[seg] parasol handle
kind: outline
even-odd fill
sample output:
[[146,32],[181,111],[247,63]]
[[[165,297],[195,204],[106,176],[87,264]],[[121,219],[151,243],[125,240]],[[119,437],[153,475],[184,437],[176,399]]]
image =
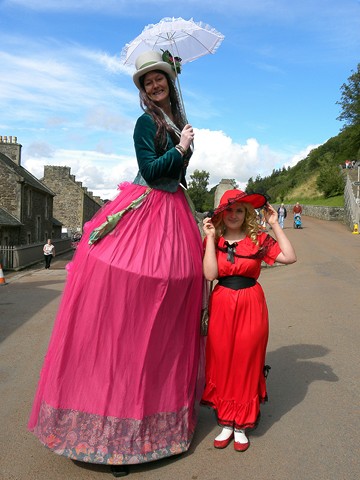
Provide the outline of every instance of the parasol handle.
[[180,100],[182,105],[182,107],[184,114],[186,123],[188,123],[185,107],[182,94],[179,78],[177,73],[176,75],[176,80],[178,88]]
[[174,69],[176,77],[176,81],[178,89],[180,99],[185,118],[186,123],[188,123],[185,107],[182,94],[179,78],[179,74],[178,74],[176,66],[175,57],[172,55]]

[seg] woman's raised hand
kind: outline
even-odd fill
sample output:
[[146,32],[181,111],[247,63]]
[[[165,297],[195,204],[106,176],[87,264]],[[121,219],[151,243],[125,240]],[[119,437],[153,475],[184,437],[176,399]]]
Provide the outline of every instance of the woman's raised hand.
[[268,203],[264,206],[264,215],[267,222],[268,223],[271,225],[276,224],[274,223],[278,222],[278,215],[275,209]]
[[215,237],[215,228],[212,222],[210,217],[206,217],[203,221],[203,230],[206,236],[209,237]]
[[181,136],[179,144],[182,147],[186,150],[189,148],[194,138],[194,133],[193,128],[190,124],[186,124],[181,133]]

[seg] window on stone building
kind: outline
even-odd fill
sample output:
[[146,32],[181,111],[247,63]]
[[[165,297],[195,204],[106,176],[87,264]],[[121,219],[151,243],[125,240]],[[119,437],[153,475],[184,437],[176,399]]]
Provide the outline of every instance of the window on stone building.
[[36,241],[41,241],[41,218],[42,217],[38,216],[36,218]]
[[44,204],[45,210],[45,214],[44,212],[45,219],[48,219],[49,217],[49,205],[48,198],[46,195],[45,200],[45,206]]
[[30,217],[31,217],[32,211],[32,191],[29,189],[28,188],[26,195],[26,202],[27,216]]

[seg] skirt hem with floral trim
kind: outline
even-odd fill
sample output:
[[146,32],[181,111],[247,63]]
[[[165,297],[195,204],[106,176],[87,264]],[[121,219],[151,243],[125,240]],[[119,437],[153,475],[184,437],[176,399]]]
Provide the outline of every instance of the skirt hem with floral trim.
[[104,417],[100,415],[63,409],[57,409],[43,403],[41,407],[41,423],[34,426],[33,432],[44,445],[56,453],[78,461],[97,464],[121,465],[146,463],[182,453],[188,450],[193,436],[196,422],[195,412],[190,416],[189,409],[185,407],[176,412],[157,413],[141,420],[131,419],[121,419],[114,417]]

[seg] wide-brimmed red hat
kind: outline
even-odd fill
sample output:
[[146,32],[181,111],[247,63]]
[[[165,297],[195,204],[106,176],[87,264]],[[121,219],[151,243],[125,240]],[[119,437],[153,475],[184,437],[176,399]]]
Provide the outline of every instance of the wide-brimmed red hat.
[[266,196],[257,193],[253,193],[249,194],[240,190],[236,189],[232,189],[226,191],[221,197],[219,205],[215,210],[212,216],[212,218],[216,216],[225,210],[231,205],[235,203],[249,203],[255,208],[260,208],[266,204],[267,200]]

